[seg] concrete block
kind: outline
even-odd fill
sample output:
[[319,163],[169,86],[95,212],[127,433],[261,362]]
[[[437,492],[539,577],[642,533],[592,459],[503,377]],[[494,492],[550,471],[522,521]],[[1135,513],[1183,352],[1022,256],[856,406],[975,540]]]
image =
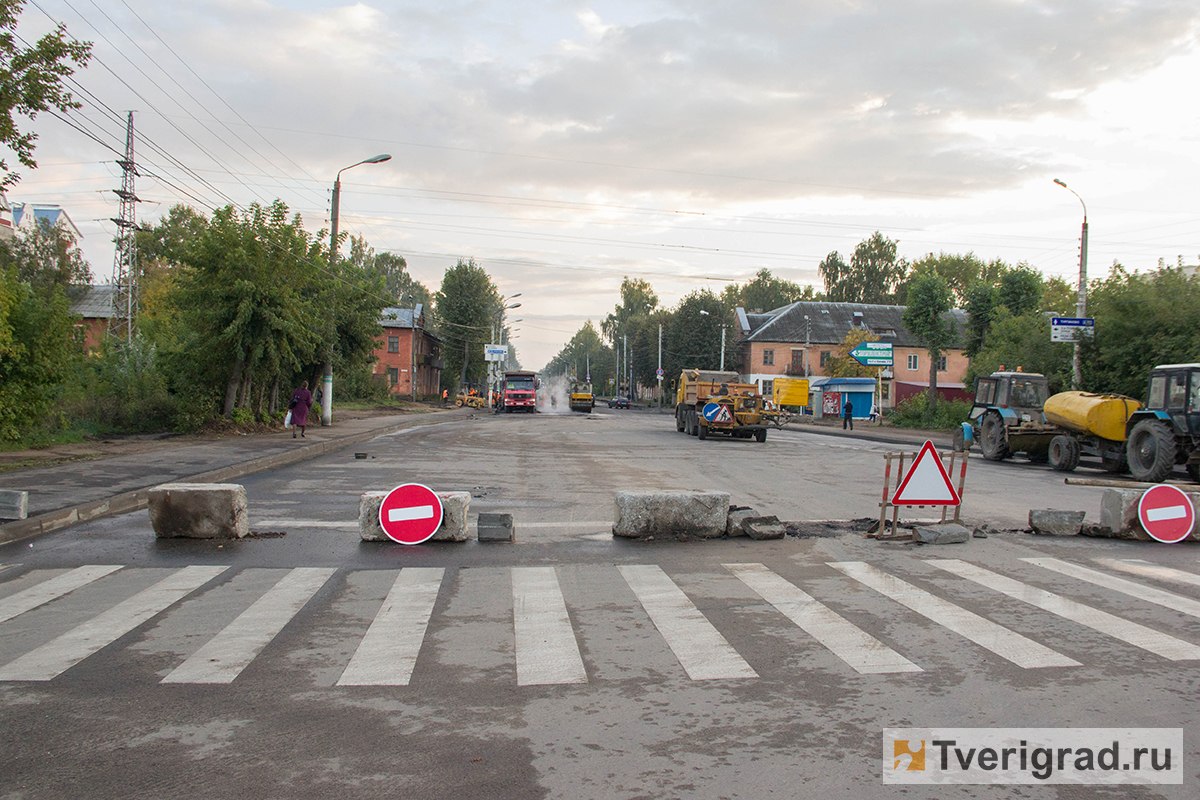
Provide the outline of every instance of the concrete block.
[[148,494],[149,516],[157,538],[231,539],[244,537],[250,533],[247,497],[244,487],[238,484],[170,483],[153,487]]
[[743,525],[746,520],[753,519],[758,517],[758,512],[750,508],[732,508],[728,513],[726,525],[726,535],[730,537],[738,537],[747,535]]
[[747,536],[755,540],[781,539],[785,537],[787,529],[776,516],[760,516],[743,521],[743,528]]
[[[435,492],[443,507],[443,517],[441,525],[429,541],[446,541],[465,542],[467,538],[467,518],[471,496],[469,492]],[[360,495],[359,526],[360,538],[364,541],[392,541],[383,531],[379,523],[379,510],[387,491],[371,491]]]
[[723,492],[661,491],[657,492],[620,491],[615,495],[615,520],[613,528],[613,536],[633,538],[689,536],[699,538],[717,538],[725,533],[728,519],[730,494]]
[[971,531],[965,527],[956,523],[944,523],[930,526],[919,526],[914,529],[913,541],[924,544],[941,545],[967,542],[971,537]]
[[[1088,534],[1113,538],[1148,541],[1155,541],[1145,531],[1140,522],[1138,515],[1138,504],[1144,493],[1144,489],[1122,489],[1110,488],[1103,491],[1101,499],[1100,523],[1098,528],[1089,529]],[[1200,512],[1200,492],[1186,492],[1195,507]],[[1196,525],[1185,541],[1200,541],[1200,525]]]
[[15,490],[0,490],[0,520],[22,520],[28,517],[28,492]]
[[515,537],[512,515],[508,513],[483,512],[478,515],[477,526],[477,537],[479,542],[513,542]]
[[1071,536],[1078,535],[1084,523],[1085,512],[1050,509],[1029,510],[1029,525],[1035,535]]

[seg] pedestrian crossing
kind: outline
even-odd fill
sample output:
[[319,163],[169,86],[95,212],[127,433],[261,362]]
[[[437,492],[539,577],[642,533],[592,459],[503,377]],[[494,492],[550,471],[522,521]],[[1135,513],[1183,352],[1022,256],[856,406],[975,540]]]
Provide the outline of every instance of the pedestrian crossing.
[[[288,668],[287,651],[305,648],[308,638],[341,637],[326,685],[406,687],[470,663],[470,655],[447,651],[484,643],[478,625],[503,625],[498,648],[509,667],[500,671],[519,687],[574,685],[622,679],[625,673],[611,658],[646,653],[681,680],[742,682],[783,676],[777,653],[782,646],[796,653],[805,670],[829,670],[862,676],[929,673],[949,666],[947,658],[929,647],[930,636],[949,642],[945,651],[969,649],[985,668],[1042,671],[1112,665],[1114,658],[1200,662],[1200,603],[1187,593],[1200,577],[1186,570],[1131,560],[1097,558],[1087,563],[1040,556],[988,567],[958,559],[902,558],[880,563],[837,561],[770,568],[762,563],[732,563],[680,572],[649,564],[524,566],[487,569],[411,567],[394,570],[345,570],[326,566],[254,571],[250,581],[241,581],[234,567],[197,565],[167,569],[104,564],[54,570],[6,570],[0,573],[0,682],[54,682],[92,657],[154,661],[144,672],[161,684],[222,685],[252,679],[251,670],[273,660]],[[186,642],[186,651],[142,646],[157,634]],[[919,643],[906,634],[915,622],[922,632]],[[603,646],[618,638],[622,647]]]

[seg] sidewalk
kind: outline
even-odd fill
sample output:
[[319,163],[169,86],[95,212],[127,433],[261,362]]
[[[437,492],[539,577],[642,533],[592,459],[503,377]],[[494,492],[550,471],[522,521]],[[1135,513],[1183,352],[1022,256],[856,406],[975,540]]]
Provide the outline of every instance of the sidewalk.
[[[0,544],[31,538],[82,521],[146,508],[149,488],[167,482],[224,482],[260,471],[302,461],[402,429],[438,423],[457,415],[457,409],[424,413],[394,414],[338,419],[329,427],[309,427],[305,439],[293,439],[289,431],[214,437],[182,437],[130,440],[123,454],[118,446],[115,454],[89,458],[87,445],[54,448],[60,458],[84,455],[83,459],[41,466],[30,466],[0,473],[0,489],[29,491],[28,519],[0,523]],[[56,452],[43,452],[43,459],[53,463]]]
[[856,420],[854,430],[842,430],[841,418],[817,420],[809,419],[803,422],[792,422],[785,426],[784,430],[830,436],[859,438],[919,448],[925,441],[930,440],[940,450],[952,447],[952,431],[932,431],[892,427],[871,423],[864,420]]

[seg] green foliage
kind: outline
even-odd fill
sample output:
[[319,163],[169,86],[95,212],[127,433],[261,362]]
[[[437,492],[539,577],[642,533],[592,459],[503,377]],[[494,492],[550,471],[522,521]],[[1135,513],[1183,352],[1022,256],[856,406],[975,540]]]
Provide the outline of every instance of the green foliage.
[[487,272],[472,259],[459,261],[444,273],[441,286],[434,298],[437,315],[438,332],[445,343],[444,357],[443,386],[452,389],[469,384],[482,385],[486,383],[487,365],[483,357],[484,346],[489,343],[494,327],[501,315],[501,297]]
[[154,432],[174,430],[181,400],[170,394],[166,377],[161,368],[156,347],[143,337],[138,336],[128,343],[110,338],[105,341],[100,353],[83,361],[78,368],[64,402],[69,418],[99,432]]
[[590,371],[592,383],[597,387],[608,387],[615,373],[616,368],[614,351],[603,343],[597,330],[589,319],[572,338],[563,349],[548,362],[543,371],[548,375],[566,375],[578,381],[585,381]]
[[826,295],[829,301],[879,304],[895,302],[897,291],[905,280],[909,267],[905,260],[897,257],[897,243],[877,231],[857,245],[848,267],[838,253],[832,252],[817,266],[826,286]]
[[390,398],[386,375],[374,375],[370,364],[356,368],[344,370],[339,374],[336,393],[338,403],[357,403],[380,404],[387,402]]
[[0,376],[0,441],[20,441],[37,433],[56,430],[65,424],[61,402],[62,394],[73,363],[80,357],[65,288],[40,280],[38,288],[18,276],[19,268],[6,248],[0,247],[9,257],[0,259]]
[[[84,67],[90,58],[91,42],[71,42],[63,23],[31,45],[25,47],[16,35],[18,20],[25,4],[23,0],[0,0],[0,143],[12,150],[21,164],[32,169],[38,167],[33,155],[38,134],[20,131],[17,115],[32,120],[41,112],[54,108],[63,113],[83,107],[64,87],[64,83],[74,72],[76,66]],[[21,180],[4,158],[0,157],[0,191],[14,185]]]
[[1060,391],[1069,386],[1071,370],[1071,346],[1050,342],[1050,319],[1038,312],[1014,317],[1002,306],[996,313],[985,345],[973,359],[967,374],[967,383],[972,386],[977,377],[988,375],[1002,367],[1009,370],[1020,368],[1026,372],[1037,372],[1047,376],[1051,392]]
[[930,364],[928,397],[930,407],[938,405],[937,384],[937,365],[942,353],[956,339],[957,325],[949,315],[952,296],[947,282],[937,273],[930,272],[916,276],[910,283],[908,289],[908,301],[903,314],[903,322],[908,329],[928,351]]
[[889,423],[896,427],[929,430],[953,430],[968,418],[972,406],[970,402],[956,400],[952,401],[942,400],[931,406],[927,393],[922,392],[909,398],[897,406],[888,416]]
[[[663,366],[667,381],[677,380],[683,369],[717,370],[720,365],[721,322],[729,322],[723,318],[724,309],[716,296],[706,288],[689,293],[682,299],[664,323],[664,343]],[[733,369],[737,366],[726,353],[726,369]],[[730,339],[727,332],[727,348]]]
[[805,286],[774,276],[769,269],[762,268],[744,285],[732,284],[726,287],[721,296],[722,303],[730,309],[740,306],[751,312],[763,312],[782,307],[801,300],[813,300],[815,293],[812,286]]
[[848,354],[861,343],[867,341],[878,341],[879,337],[868,330],[855,328],[848,331],[838,348],[831,356],[825,367],[825,374],[831,377],[876,377],[878,368],[864,366]]
[[[908,282],[917,276],[927,274],[936,274],[943,278],[953,295],[953,302],[960,307],[967,303],[970,289],[981,281],[984,275],[989,272],[989,266],[971,252],[964,254],[949,254],[942,252],[935,256],[931,253],[912,263]],[[907,298],[907,284],[903,296]]]
[[1044,291],[1045,281],[1041,274],[1026,264],[1020,264],[1015,268],[1008,270],[1001,276],[998,287],[997,300],[998,304],[1006,307],[1013,316],[1019,316],[1039,309]]

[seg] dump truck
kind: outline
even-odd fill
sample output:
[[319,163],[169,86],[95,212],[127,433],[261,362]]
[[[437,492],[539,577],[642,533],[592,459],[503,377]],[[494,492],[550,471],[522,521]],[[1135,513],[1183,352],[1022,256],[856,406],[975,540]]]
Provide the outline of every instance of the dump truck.
[[532,371],[506,371],[503,378],[501,403],[497,410],[502,410],[506,413],[521,411],[532,413],[537,411],[537,391],[539,382],[536,373]]
[[754,438],[759,442],[765,442],[767,433],[762,397],[755,384],[741,382],[738,373],[691,369],[682,371],[678,384],[675,414],[677,431],[697,436],[701,439],[717,434],[738,438]]
[[1145,407],[1134,412],[1127,425],[1128,432],[1126,452],[1130,473],[1138,480],[1157,483],[1167,478],[1177,464],[1183,465],[1192,481],[1200,482],[1200,363],[1158,365],[1152,370],[1149,379]]
[[574,383],[571,388],[569,399],[569,404],[570,410],[587,413],[594,409],[594,396],[591,385],[587,383]]
[[955,449],[964,449],[977,440],[985,459],[999,461],[1023,452],[1033,463],[1048,463],[1056,471],[1074,471],[1083,455],[1097,458],[1105,471],[1122,473],[1126,468],[1126,432],[1129,421],[1140,405],[1136,400],[1119,395],[1068,391],[1049,396],[1046,377],[1036,373],[1001,371],[977,380],[974,404],[969,418],[955,434]]

